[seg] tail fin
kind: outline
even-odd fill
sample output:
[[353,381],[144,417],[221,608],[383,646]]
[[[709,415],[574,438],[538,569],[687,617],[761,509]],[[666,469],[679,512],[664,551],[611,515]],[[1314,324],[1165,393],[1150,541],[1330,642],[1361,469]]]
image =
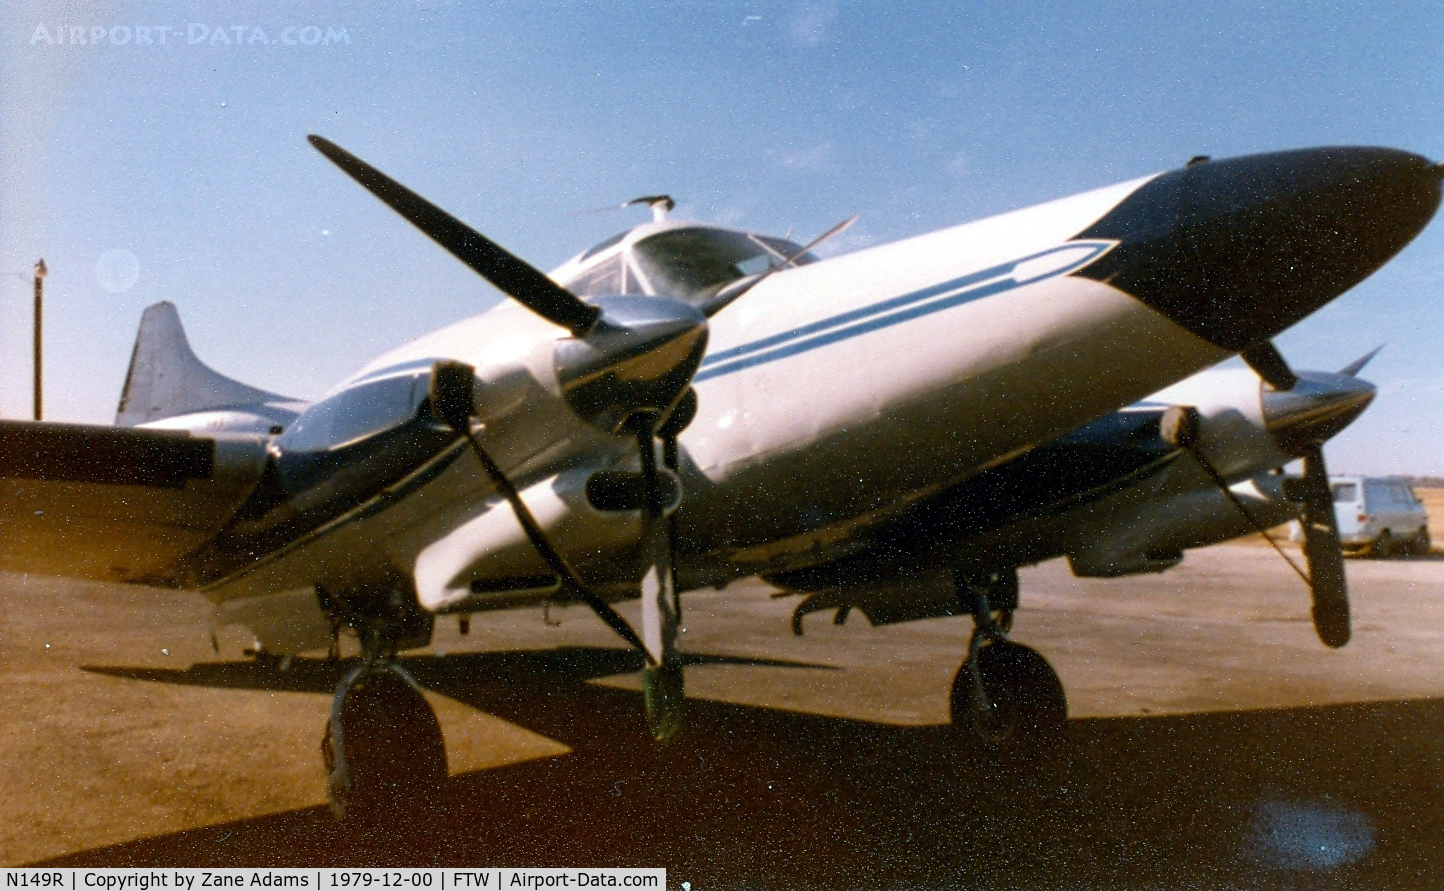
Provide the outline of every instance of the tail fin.
[[143,314],[115,421],[118,426],[132,426],[187,413],[281,401],[290,402],[288,398],[246,385],[217,373],[199,360],[190,347],[175,306],[169,302],[159,302],[148,307]]

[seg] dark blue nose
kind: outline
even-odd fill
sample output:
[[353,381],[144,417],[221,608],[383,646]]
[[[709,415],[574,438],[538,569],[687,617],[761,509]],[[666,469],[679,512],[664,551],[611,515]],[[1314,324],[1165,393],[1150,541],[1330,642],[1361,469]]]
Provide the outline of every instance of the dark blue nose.
[[1418,155],[1390,149],[1339,147],[1271,153],[1203,163],[1163,174],[1140,188],[1078,237],[1117,240],[1119,245],[1076,275],[1102,280],[1139,298],[1190,331],[1228,350],[1239,351],[1272,337],[1362,280],[1406,245],[1427,224],[1440,203],[1440,168]]

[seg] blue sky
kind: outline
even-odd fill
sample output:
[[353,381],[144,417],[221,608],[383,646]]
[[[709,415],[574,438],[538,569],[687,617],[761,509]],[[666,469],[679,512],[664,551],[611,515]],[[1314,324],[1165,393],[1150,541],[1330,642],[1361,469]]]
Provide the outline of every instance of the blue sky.
[[[837,248],[891,240],[1172,167],[1199,153],[1221,156],[1321,144],[1378,144],[1444,157],[1444,18],[1432,4],[1035,4],[828,2],[596,3],[31,3],[0,8],[0,416],[29,416],[30,265],[47,259],[47,418],[106,423],[113,415],[140,312],[157,299],[176,302],[198,354],[223,373],[288,395],[315,397],[379,351],[494,304],[496,293],[333,168],[303,140],[316,131],[371,161],[544,269],[645,216],[644,210],[574,217],[574,212],[660,191],[675,195],[687,216],[807,238],[854,214],[862,215]],[[1444,474],[1444,316],[1433,307],[1444,291],[1444,222],[1439,221],[1383,270],[1277,341],[1297,368],[1336,368],[1380,343],[1389,344],[1367,371],[1381,391],[1369,413],[1328,447],[1333,470]],[[103,286],[99,258],[119,249],[137,257],[138,278],[122,292]],[[347,40],[305,45],[331,28]],[[149,46],[138,43],[138,26],[153,28]]]

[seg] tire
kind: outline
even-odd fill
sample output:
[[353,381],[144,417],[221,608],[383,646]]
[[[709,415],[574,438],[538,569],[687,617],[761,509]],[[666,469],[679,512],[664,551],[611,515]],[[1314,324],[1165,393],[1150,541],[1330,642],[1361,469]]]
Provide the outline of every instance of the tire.
[[1427,527],[1420,529],[1410,542],[1410,553],[1416,556],[1426,556],[1430,554],[1432,546],[1430,535]]
[[348,786],[340,775],[331,721],[327,722],[321,748],[328,777],[327,790],[333,816],[345,823],[369,822],[396,816],[414,815],[430,804],[445,784],[448,766],[438,720],[423,697],[400,677],[388,672],[366,677],[353,686],[345,698],[340,719]]
[[1392,556],[1396,547],[1396,543],[1389,530],[1386,529],[1381,531],[1373,546],[1373,555],[1379,559],[1386,559]]
[[1062,744],[1066,731],[1066,697],[1061,683],[1049,663],[1037,652],[1025,646],[1007,641],[1000,641],[984,647],[978,656],[984,689],[995,708],[986,713],[993,719],[988,720],[974,708],[974,687],[965,663],[954,679],[950,702],[952,722],[955,727],[969,731],[969,735],[987,751],[996,752],[1006,748],[1027,750],[1052,749]]

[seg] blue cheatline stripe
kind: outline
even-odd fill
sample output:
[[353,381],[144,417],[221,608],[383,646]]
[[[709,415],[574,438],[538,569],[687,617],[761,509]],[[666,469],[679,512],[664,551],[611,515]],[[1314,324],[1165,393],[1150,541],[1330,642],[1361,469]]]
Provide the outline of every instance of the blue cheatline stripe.
[[[1114,242],[1070,242],[1061,246],[900,296],[882,301],[707,356],[694,380],[700,382],[804,352],[914,319],[1048,278],[1073,272],[1094,260],[1113,246]],[[1093,248],[1091,252],[1074,262],[1021,283],[1010,275],[1019,265],[1059,251],[1074,250],[1081,245]]]
[[1014,261],[881,302],[866,306],[755,341],[710,355],[706,358],[704,365],[715,364],[792,340],[865,318],[939,295],[1005,274],[1018,264]]
[[1010,280],[1002,280],[963,291],[944,300],[928,303],[823,334],[703,370],[694,377],[697,382],[794,355],[923,316],[957,305],[1012,289],[1018,285]]

